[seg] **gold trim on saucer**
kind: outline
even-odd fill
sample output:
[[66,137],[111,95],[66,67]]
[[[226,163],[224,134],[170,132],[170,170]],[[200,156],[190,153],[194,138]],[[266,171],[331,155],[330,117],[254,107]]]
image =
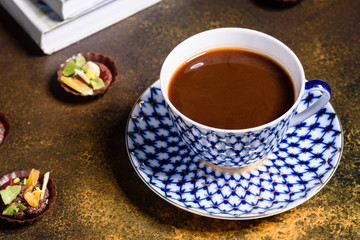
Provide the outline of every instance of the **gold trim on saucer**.
[[268,157],[265,157],[265,158],[245,166],[235,167],[223,167],[207,162],[206,160],[200,159],[199,160],[206,165],[214,169],[222,172],[226,172],[231,174],[247,172],[252,170],[258,167],[263,164],[264,161],[268,159]]

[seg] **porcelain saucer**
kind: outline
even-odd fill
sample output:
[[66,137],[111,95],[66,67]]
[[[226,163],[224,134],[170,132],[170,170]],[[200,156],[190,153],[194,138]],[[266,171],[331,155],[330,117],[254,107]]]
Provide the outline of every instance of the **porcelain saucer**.
[[[334,174],[340,161],[343,147],[343,136],[340,123],[332,106],[328,104],[318,112],[297,126],[289,128],[285,137],[274,152],[257,164],[248,167],[230,171],[212,166],[197,157],[192,151],[188,149],[179,137],[169,117],[160,88],[159,80],[146,90],[133,107],[127,124],[126,135],[126,145],[130,160],[136,172],[148,187],[165,200],[178,207],[187,211],[204,216],[221,219],[238,220],[254,219],[270,216],[284,212],[297,206],[308,200],[321,190]],[[310,92],[302,101],[298,110],[305,108],[320,96]]]

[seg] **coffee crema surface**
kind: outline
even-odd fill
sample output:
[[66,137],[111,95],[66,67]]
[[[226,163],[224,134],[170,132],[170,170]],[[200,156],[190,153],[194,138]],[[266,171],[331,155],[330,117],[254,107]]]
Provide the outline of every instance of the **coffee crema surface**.
[[189,118],[194,121],[210,127],[225,129],[243,129],[250,128],[262,125],[272,121],[279,117],[289,110],[294,103],[295,99],[295,92],[293,83],[287,71],[279,64],[267,56],[248,50],[236,48],[220,48],[203,52],[191,58],[180,66],[173,75],[170,81],[168,92],[169,99],[176,109]]

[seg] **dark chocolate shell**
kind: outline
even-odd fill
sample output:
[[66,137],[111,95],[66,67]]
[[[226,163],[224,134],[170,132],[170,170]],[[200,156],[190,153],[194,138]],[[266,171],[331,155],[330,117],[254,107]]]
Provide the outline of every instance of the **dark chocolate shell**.
[[[49,193],[48,203],[46,208],[43,212],[38,215],[34,217],[23,219],[15,219],[8,216],[2,215],[0,212],[0,219],[2,219],[12,223],[16,223],[20,224],[31,223],[39,219],[45,215],[51,208],[55,202],[57,194],[56,187],[56,186],[50,177],[47,186]],[[21,178],[29,177],[31,170],[24,170],[22,171],[17,171],[3,176],[0,180],[0,190],[1,190],[5,189],[10,179]],[[40,173],[39,177],[39,181],[42,181],[44,177],[44,173]]]
[[[65,61],[65,62],[61,64],[57,73],[57,79],[60,83],[61,85],[66,91],[75,95],[79,95],[85,97],[91,97],[98,96],[103,94],[112,86],[116,79],[118,74],[118,72],[117,68],[115,64],[110,58],[99,53],[95,53],[90,52],[86,53],[79,53],[72,56]],[[85,95],[78,92],[69,87],[61,81],[62,71],[62,70],[65,66],[70,60],[74,60],[74,62],[77,56],[84,56],[87,61],[91,61],[94,62],[98,64],[100,68],[106,67],[109,71],[111,76],[107,76],[103,78],[102,78],[104,82],[105,86],[101,89],[95,90],[93,95]],[[100,77],[102,77],[101,74]]]
[[0,112],[0,146],[4,143],[10,132],[10,123],[8,118],[4,113]]

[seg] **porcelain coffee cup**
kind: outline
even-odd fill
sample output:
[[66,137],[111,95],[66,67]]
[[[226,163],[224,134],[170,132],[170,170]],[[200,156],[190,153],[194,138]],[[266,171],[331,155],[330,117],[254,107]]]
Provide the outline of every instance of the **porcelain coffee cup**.
[[[327,83],[321,80],[306,80],[303,68],[297,56],[284,44],[273,37],[261,32],[253,30],[241,28],[220,28],[199,33],[185,40],[175,47],[166,58],[161,68],[160,77],[161,91],[164,97],[169,114],[180,136],[187,146],[198,155],[200,159],[204,160],[211,164],[227,168],[240,167],[244,167],[261,160],[265,158],[274,150],[283,138],[289,127],[298,124],[320,110],[330,99],[331,92]],[[267,56],[277,62],[288,71],[293,81],[295,92],[295,101],[291,108],[281,116],[274,120],[263,125],[245,129],[238,129],[232,130],[215,128],[198,123],[189,118],[176,109],[169,99],[168,94],[169,83],[173,75],[182,63],[204,51],[224,47],[232,47],[251,50]],[[297,113],[297,108],[302,98],[311,91],[319,91],[323,94],[317,100],[306,109]]]

